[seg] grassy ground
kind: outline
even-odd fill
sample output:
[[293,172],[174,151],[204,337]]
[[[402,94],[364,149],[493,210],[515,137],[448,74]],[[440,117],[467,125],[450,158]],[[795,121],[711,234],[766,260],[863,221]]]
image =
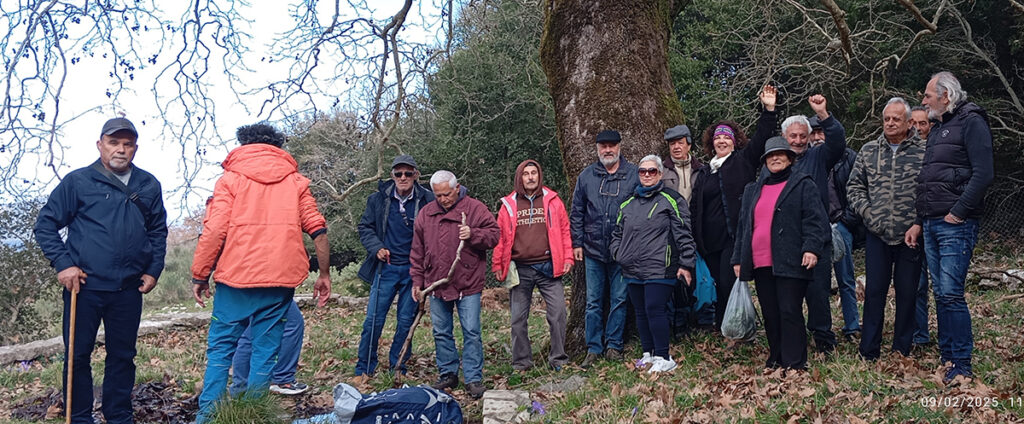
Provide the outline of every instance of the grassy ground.
[[[1024,298],[997,289],[968,294],[976,343],[974,365],[978,380],[950,388],[941,384],[942,370],[935,345],[904,358],[889,353],[873,364],[857,359],[855,343],[841,342],[834,356],[811,355],[808,372],[791,375],[763,371],[767,350],[763,335],[753,344],[732,345],[717,335],[700,333],[672,345],[672,353],[681,366],[669,374],[652,376],[634,368],[631,362],[641,355],[637,342],[627,348],[627,360],[620,363],[602,362],[588,372],[570,365],[557,373],[541,365],[546,363],[547,330],[542,307],[538,303],[530,317],[530,332],[534,345],[534,369],[518,373],[511,368],[507,294],[502,288],[486,292],[482,316],[485,353],[485,383],[489,388],[528,390],[546,411],[533,417],[540,422],[797,422],[1024,422]],[[301,416],[311,405],[328,409],[332,385],[351,380],[364,311],[334,306],[305,310],[307,329],[298,378],[314,388],[300,400],[277,398],[285,410]],[[179,399],[199,392],[204,366],[206,327],[144,336],[138,341],[138,382],[169,381]],[[52,357],[0,369],[0,421],[23,422],[9,417],[11,409],[28,398],[60,386],[60,357]],[[406,383],[429,383],[437,379],[428,315],[416,333],[414,353]],[[574,374],[587,378],[582,389],[568,393],[542,393],[535,390],[544,383],[563,381]],[[481,402],[471,400],[461,387],[454,392],[469,422],[481,422]],[[383,373],[359,388],[365,392],[390,388],[393,381]],[[102,378],[103,348],[98,348],[93,361],[97,385]],[[833,318],[837,329],[841,324],[837,296],[833,296]],[[883,349],[891,342],[891,302]],[[380,352],[385,359],[390,341],[383,337]],[[393,315],[384,335],[393,333]]]

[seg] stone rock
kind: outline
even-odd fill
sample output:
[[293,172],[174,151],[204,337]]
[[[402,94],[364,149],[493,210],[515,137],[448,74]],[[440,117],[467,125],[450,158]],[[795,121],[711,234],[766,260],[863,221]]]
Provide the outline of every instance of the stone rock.
[[530,420],[530,412],[531,400],[528,392],[515,390],[490,390],[484,393],[482,412],[484,424],[522,423]]
[[[59,336],[50,339],[15,345],[0,347],[0,364],[6,364],[14,362],[33,360],[40,357],[63,353],[63,338]],[[175,313],[155,315],[140,322],[139,335],[144,335],[158,332],[178,326],[183,327],[197,327],[207,325],[212,314],[208,311],[187,313]],[[104,343],[104,332],[101,328],[97,335],[97,343]]]
[[578,375],[573,375],[561,381],[553,381],[543,384],[537,388],[537,392],[544,392],[549,393],[553,392],[566,393],[576,391],[583,387],[586,381],[585,377]]

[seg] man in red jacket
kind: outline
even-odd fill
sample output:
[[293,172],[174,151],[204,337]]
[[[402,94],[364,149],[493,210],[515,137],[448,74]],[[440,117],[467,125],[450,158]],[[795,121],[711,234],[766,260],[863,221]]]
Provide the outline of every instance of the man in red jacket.
[[199,399],[198,424],[211,420],[215,404],[226,394],[228,373],[238,341],[244,331],[250,326],[253,335],[249,374],[247,380],[249,393],[265,393],[281,342],[285,314],[292,302],[295,287],[308,277],[308,258],[303,241],[303,232],[310,235],[315,245],[320,272],[314,287],[314,296],[320,299],[319,305],[323,306],[330,294],[329,253],[325,222],[309,189],[310,180],[299,174],[295,160],[281,148],[285,137],[270,125],[256,124],[238,128],[237,137],[242,146],[233,150],[223,162],[225,173],[216,183],[213,198],[208,204],[202,234],[199,239],[191,268],[194,298],[202,307],[210,296],[209,279],[216,264],[214,279],[217,284],[208,338],[207,361],[203,389]]
[[[498,281],[505,281],[510,288],[510,304],[513,368],[517,370],[526,370],[532,367],[532,352],[528,332],[528,319],[534,286],[539,290],[545,302],[550,334],[551,347],[548,362],[553,369],[558,370],[569,361],[564,349],[567,315],[564,296],[564,287],[560,277],[569,271],[574,264],[568,218],[564,204],[556,192],[543,185],[543,176],[540,164],[533,160],[526,160],[518,165],[514,179],[515,191],[501,199],[502,204],[498,212],[498,225],[502,234],[493,254],[492,268]],[[511,267],[515,269],[510,282]]]
[[410,273],[413,285],[412,294],[417,302],[421,301],[421,291],[433,283],[447,277],[455,259],[460,241],[465,243],[450,281],[432,292],[430,309],[436,352],[436,362],[441,374],[439,380],[431,386],[439,390],[457,387],[460,361],[453,334],[453,309],[457,307],[464,338],[462,362],[466,389],[473,398],[480,398],[486,390],[482,382],[483,354],[480,319],[480,302],[486,268],[486,251],[496,246],[499,236],[499,229],[493,216],[482,202],[467,196],[467,189],[459,185],[454,174],[441,169],[433,174],[430,181],[436,200],[424,206],[414,224],[413,240],[410,255]]

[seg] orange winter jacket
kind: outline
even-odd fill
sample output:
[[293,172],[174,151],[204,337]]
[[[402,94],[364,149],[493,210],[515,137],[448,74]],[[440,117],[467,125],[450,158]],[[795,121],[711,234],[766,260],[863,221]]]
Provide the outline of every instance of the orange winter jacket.
[[309,270],[309,259],[303,243],[303,232],[315,236],[326,231],[325,222],[309,189],[310,181],[298,172],[295,160],[285,150],[266,144],[250,144],[234,149],[223,162],[224,174],[216,183],[213,198],[208,204],[201,234],[194,256],[191,272],[194,279],[207,280],[216,265],[214,280],[236,288],[275,287],[296,287],[307,278]]

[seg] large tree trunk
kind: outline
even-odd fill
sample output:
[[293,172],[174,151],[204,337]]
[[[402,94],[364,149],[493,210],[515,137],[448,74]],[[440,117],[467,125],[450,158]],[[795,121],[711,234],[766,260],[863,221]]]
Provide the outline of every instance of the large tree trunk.
[[[683,114],[673,88],[668,69],[668,47],[672,21],[686,0],[546,0],[545,28],[541,43],[541,59],[554,102],[558,136],[569,186],[574,188],[576,179],[583,168],[596,160],[594,141],[597,133],[605,129],[616,129],[622,134],[622,154],[634,163],[644,155],[664,151],[663,132],[668,127],[682,123]],[[572,274],[573,287],[571,296],[566,350],[573,356],[585,352],[584,323],[586,293],[583,266],[576,266]]]

